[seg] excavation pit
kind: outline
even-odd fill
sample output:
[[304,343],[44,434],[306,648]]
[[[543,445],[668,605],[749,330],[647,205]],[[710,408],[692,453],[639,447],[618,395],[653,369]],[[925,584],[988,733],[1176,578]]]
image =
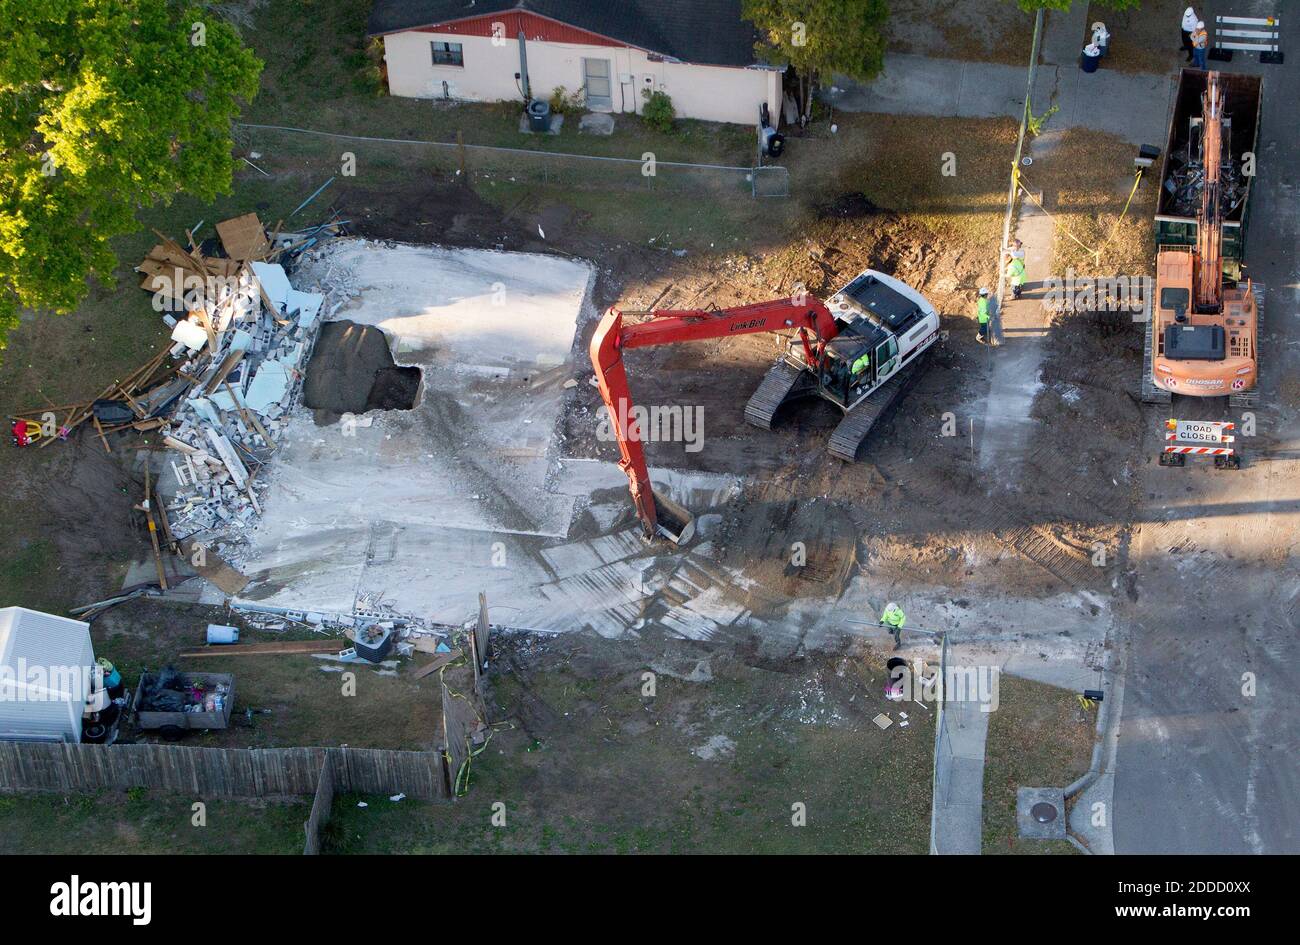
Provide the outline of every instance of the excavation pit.
[[317,412],[317,422],[330,422],[345,413],[359,414],[374,410],[412,410],[418,401],[423,377],[421,368],[396,365],[385,332],[374,326],[344,320],[324,324],[306,370],[303,392],[303,404]]

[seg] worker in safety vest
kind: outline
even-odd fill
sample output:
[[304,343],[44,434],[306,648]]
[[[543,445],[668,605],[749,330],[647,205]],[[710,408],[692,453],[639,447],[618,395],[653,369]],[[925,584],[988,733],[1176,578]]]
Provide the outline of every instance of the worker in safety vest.
[[1208,37],[1204,21],[1198,21],[1195,29],[1192,34],[1191,39],[1193,48],[1192,53],[1194,67],[1203,70],[1207,68]]
[[897,603],[890,601],[882,613],[879,624],[884,627],[893,635],[895,643],[894,650],[901,648],[901,631],[905,623],[906,618],[903,610]]
[[1011,286],[1013,298],[1020,299],[1025,279],[1025,266],[1024,259],[1013,257],[1008,263],[1006,272],[1008,280]]
[[977,320],[978,326],[977,341],[984,344],[988,339],[990,315],[989,302],[989,289],[981,287],[977,302]]
[[851,368],[851,372],[854,382],[856,383],[858,376],[868,369],[870,362],[870,351],[862,355],[853,362]]

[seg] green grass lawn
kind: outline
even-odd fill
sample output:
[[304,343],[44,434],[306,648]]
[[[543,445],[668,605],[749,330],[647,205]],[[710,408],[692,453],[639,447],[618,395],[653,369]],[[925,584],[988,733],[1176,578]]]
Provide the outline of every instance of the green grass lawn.
[[[136,789],[125,792],[107,791],[92,795],[0,795],[0,855],[29,854],[95,855],[122,854],[302,854],[304,839],[303,824],[310,814],[310,801],[202,799],[175,795],[155,795]],[[200,814],[192,806],[202,800],[206,809]],[[195,823],[201,815],[204,825]]]
[[[693,683],[660,675],[655,697],[643,698],[634,640],[606,641],[575,633],[530,658],[527,669],[493,676],[494,717],[507,720],[472,764],[469,793],[450,804],[394,803],[383,797],[338,797],[323,852],[342,853],[701,853],[926,853],[929,834],[933,724],[925,708],[911,707],[912,725],[879,730],[870,720],[880,710],[896,716],[899,706],[880,695],[884,672],[866,659],[808,659],[779,672],[745,666],[719,653],[711,656],[712,680]],[[679,642],[671,651],[704,656],[706,652]],[[797,804],[806,814],[806,825],[793,824]],[[504,811],[505,825],[493,824],[493,811]]]
[[986,854],[1004,853],[1031,854],[1059,853],[1072,854],[1078,851],[1067,841],[1020,840],[1016,820],[1017,790],[1022,787],[1066,787],[1087,771],[1090,761],[1096,724],[1095,709],[1083,717],[1075,692],[1002,674],[1000,678],[999,709],[991,715],[986,744],[983,806],[984,832],[983,849]]

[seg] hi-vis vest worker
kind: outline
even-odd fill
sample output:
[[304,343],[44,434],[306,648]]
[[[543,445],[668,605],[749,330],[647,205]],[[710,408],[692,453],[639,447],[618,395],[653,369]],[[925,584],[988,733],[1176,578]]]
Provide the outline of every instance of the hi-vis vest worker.
[[896,650],[901,646],[901,631],[905,623],[906,618],[903,610],[896,602],[889,602],[882,613],[879,623],[890,632],[894,638]]
[[870,352],[864,354],[853,362],[851,370],[854,377],[866,370],[869,366],[870,362]]

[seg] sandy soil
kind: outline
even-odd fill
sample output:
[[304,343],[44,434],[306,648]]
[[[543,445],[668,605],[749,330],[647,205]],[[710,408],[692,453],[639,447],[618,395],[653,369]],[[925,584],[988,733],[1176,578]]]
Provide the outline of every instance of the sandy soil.
[[919,54],[933,57],[1024,64],[1028,62],[1032,41],[1033,17],[1021,11],[1015,3],[1004,0],[891,0],[887,34],[890,51]]

